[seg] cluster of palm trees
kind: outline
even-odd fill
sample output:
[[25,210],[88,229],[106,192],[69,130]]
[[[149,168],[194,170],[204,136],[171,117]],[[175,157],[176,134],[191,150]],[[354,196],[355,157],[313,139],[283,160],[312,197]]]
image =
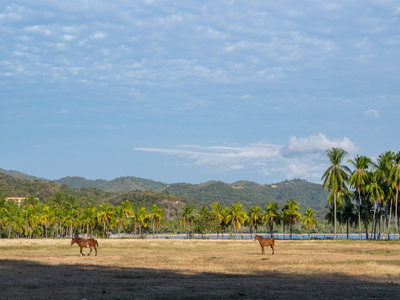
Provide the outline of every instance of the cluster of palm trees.
[[8,234],[9,239],[12,234],[17,237],[26,236],[24,237],[31,238],[33,234],[37,236],[47,237],[51,236],[56,238],[66,236],[72,237],[75,234],[84,233],[88,236],[92,236],[97,235],[96,230],[106,236],[109,229],[116,228],[119,236],[122,231],[128,229],[142,236],[142,228],[151,225],[153,234],[158,233],[159,227],[165,225],[164,216],[164,211],[155,204],[149,213],[143,207],[134,212],[132,204],[128,199],[120,204],[122,205],[115,206],[105,203],[101,205],[97,208],[89,203],[86,208],[81,207],[75,196],[66,197],[60,193],[56,193],[52,200],[45,203],[41,203],[38,198],[32,195],[28,196],[20,207],[13,201],[5,201],[5,199],[0,197],[0,228],[6,229]]
[[336,234],[337,221],[339,221],[342,227],[342,238],[343,236],[343,226],[347,223],[347,234],[349,225],[358,226],[359,239],[362,238],[361,224],[364,223],[366,238],[369,239],[371,231],[374,239],[379,239],[385,237],[389,238],[392,231],[391,219],[394,212],[395,228],[395,237],[399,232],[398,197],[400,186],[400,152],[396,153],[388,151],[380,155],[374,163],[371,158],[357,155],[353,160],[349,158],[347,162],[354,168],[352,170],[342,163],[347,153],[341,148],[333,148],[327,151],[327,155],[330,160],[331,164],[322,177],[324,187],[330,191],[328,199],[328,204],[330,211],[325,218],[334,225],[334,239],[336,239]]
[[211,204],[211,209],[204,206],[200,209],[198,216],[196,218],[194,208],[190,206],[185,206],[181,213],[180,225],[184,227],[189,238],[191,227],[201,222],[202,218],[210,216],[208,223],[217,226],[204,226],[199,229],[203,230],[216,232],[218,237],[219,233],[227,232],[229,226],[232,237],[237,237],[239,230],[242,226],[246,226],[250,229],[250,234],[257,233],[258,227],[264,225],[273,238],[274,230],[274,226],[283,225],[284,232],[286,227],[290,227],[290,239],[292,236],[292,229],[294,224],[299,221],[304,225],[310,235],[311,229],[317,225],[317,221],[314,217],[314,210],[308,209],[302,218],[299,212],[299,203],[293,200],[287,202],[281,209],[277,204],[273,203],[267,204],[263,212],[259,206],[253,206],[246,212],[243,205],[239,202],[232,204],[229,208],[217,202]]

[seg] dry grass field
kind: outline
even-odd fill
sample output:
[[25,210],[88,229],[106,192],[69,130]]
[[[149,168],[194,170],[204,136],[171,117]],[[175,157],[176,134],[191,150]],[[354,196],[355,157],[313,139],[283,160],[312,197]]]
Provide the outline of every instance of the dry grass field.
[[[275,255],[271,255],[271,249],[266,249],[266,254],[262,256],[259,244],[250,240],[118,240],[99,240],[98,256],[79,256],[79,249],[78,245],[70,246],[70,240],[14,240],[0,239],[0,299],[188,299],[277,299],[389,299],[398,298],[400,291],[400,243],[396,241],[391,242],[375,241],[276,241]],[[88,253],[89,249],[84,249],[84,253]]]

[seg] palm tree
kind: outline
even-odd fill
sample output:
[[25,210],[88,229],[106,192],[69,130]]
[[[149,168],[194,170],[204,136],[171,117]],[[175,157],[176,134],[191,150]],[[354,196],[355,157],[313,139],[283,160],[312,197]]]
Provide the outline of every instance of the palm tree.
[[145,208],[143,207],[136,212],[136,221],[139,227],[139,233],[140,237],[143,237],[141,229],[143,227],[147,228],[147,224],[149,217],[149,216]]
[[307,229],[308,231],[308,238],[310,239],[311,228],[316,226],[318,223],[317,219],[314,218],[314,216],[315,212],[310,208],[309,208],[301,219],[301,224],[302,222]]
[[[211,204],[212,211],[213,211],[218,221],[220,229],[222,232],[222,238],[223,236],[224,230],[223,230],[225,225],[226,227],[226,223],[225,221],[228,214],[228,208],[224,206],[217,202],[213,202],[215,203]],[[219,239],[219,230],[217,230],[217,239]]]
[[299,204],[296,200],[291,199],[290,203],[288,200],[287,204],[283,207],[283,213],[282,217],[284,222],[290,226],[290,239],[292,239],[292,230],[293,224],[294,224],[301,218],[301,214],[298,212],[299,208]]
[[[347,152],[340,148],[332,148],[331,150],[327,150],[327,155],[332,165],[326,170],[321,179],[324,180],[323,185],[324,189],[331,190],[334,194],[334,216],[336,216],[336,205],[337,207],[336,199],[337,193],[342,190],[348,177],[348,172],[350,172],[347,166],[341,165],[341,163],[345,155],[347,155]],[[334,228],[334,239],[336,239],[336,218],[333,218]]]
[[260,211],[261,211],[260,207],[256,206],[252,206],[249,210],[249,215],[246,221],[246,223],[249,227],[250,229],[251,239],[252,237],[252,228],[254,225],[255,231],[255,235],[257,232],[257,227],[261,222],[261,218]]
[[22,226],[20,225],[23,221],[21,215],[21,211],[17,205],[14,201],[7,201],[2,209],[3,213],[2,219],[2,223],[8,230],[8,237],[10,240],[13,228],[17,229],[19,231]]
[[158,238],[158,229],[159,225],[164,224],[163,219],[165,212],[155,204],[154,204],[152,208],[152,210],[150,216],[152,226],[153,236],[154,239],[154,232],[156,229],[157,235]]
[[53,210],[48,205],[44,205],[41,213],[40,218],[42,222],[45,226],[45,236],[47,239],[48,235],[48,227],[53,223],[55,219],[54,217]]
[[394,157],[394,164],[390,170],[389,181],[390,184],[392,188],[396,191],[395,196],[395,222],[396,232],[395,237],[396,239],[396,234],[399,234],[398,219],[397,210],[398,212],[397,206],[398,208],[398,197],[400,186],[400,150]]
[[[350,159],[347,161],[350,163],[356,168],[351,174],[349,182],[351,187],[355,188],[357,193],[358,193],[359,199],[358,212],[359,216],[359,238],[361,241],[361,194],[365,191],[367,186],[369,182],[369,178],[370,174],[367,170],[371,164],[372,160],[365,156],[361,156],[357,155],[354,161]],[[364,222],[365,220],[366,234],[366,239],[368,239],[368,230],[367,217],[365,214]],[[365,206],[368,204],[364,203],[364,205]],[[364,199],[365,202],[365,196]]]
[[[390,224],[392,212],[391,211],[392,207],[393,195],[393,189],[389,183],[390,171],[394,163],[394,156],[395,156],[394,152],[388,151],[378,156],[377,163],[373,165],[382,172],[382,176],[381,185],[385,195],[383,202],[384,208],[382,213],[381,211],[381,219],[384,212],[387,226],[384,230],[385,234],[386,234],[387,238],[390,238]],[[390,205],[388,204],[390,199]]]
[[[96,224],[97,214],[97,210],[91,203],[87,203],[87,208],[83,210],[80,216],[80,218],[83,224],[86,225],[86,238],[88,238],[90,234],[90,229]],[[92,230],[92,236],[93,234],[93,228]]]
[[263,213],[262,220],[266,227],[269,227],[271,236],[273,239],[273,230],[274,224],[279,225],[280,225],[281,221],[281,216],[278,211],[279,209],[278,205],[274,203],[269,203],[266,207],[266,211]]
[[354,205],[349,197],[344,197],[344,204],[342,210],[342,214],[343,222],[347,223],[346,224],[347,239],[349,239],[349,226],[352,226],[353,224],[357,224],[358,220],[356,210]]
[[62,209],[64,204],[64,200],[65,198],[63,194],[59,192],[57,192],[54,196],[54,197],[50,203],[50,206],[53,210],[55,221],[54,219],[55,227],[55,237],[57,238],[59,237],[58,230],[58,225],[61,225],[62,215]]
[[115,207],[113,216],[112,223],[117,226],[118,236],[119,238],[120,234],[121,228],[123,225],[123,220],[125,216],[124,211],[124,210],[123,206],[118,206],[116,207]]
[[99,206],[100,209],[97,215],[98,222],[102,224],[103,226],[103,237],[107,236],[106,235],[106,229],[108,224],[111,220],[114,213],[114,207],[108,203],[105,203]]
[[226,221],[231,224],[232,232],[234,234],[236,234],[236,238],[237,238],[238,230],[239,230],[241,226],[245,221],[248,216],[244,210],[243,211],[243,206],[239,201],[231,206],[229,214]]
[[186,230],[187,234],[187,238],[189,238],[190,227],[192,222],[194,221],[193,211],[193,207],[189,206],[185,206],[181,212],[182,214],[182,218],[179,223],[181,227],[183,225]]
[[373,174],[372,174],[370,183],[367,185],[366,189],[369,194],[371,199],[374,203],[374,209],[373,222],[374,239],[376,239],[376,213],[377,205],[380,205],[384,198],[385,198],[385,194],[383,189],[382,186],[382,170],[377,169]]
[[124,218],[123,222],[124,228],[124,235],[125,233],[125,228],[129,226],[130,223],[132,223],[132,219],[133,219],[135,214],[134,212],[132,203],[128,200],[127,200],[123,202],[122,201],[122,205],[124,213]]

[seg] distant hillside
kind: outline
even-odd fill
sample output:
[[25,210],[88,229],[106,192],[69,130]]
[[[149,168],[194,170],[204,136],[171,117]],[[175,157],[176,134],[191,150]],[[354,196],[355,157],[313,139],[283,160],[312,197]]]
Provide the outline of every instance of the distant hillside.
[[24,173],[18,171],[12,170],[5,170],[0,168],[0,173],[6,174],[6,175],[19,177],[24,179],[35,180],[39,180],[45,182],[49,182],[50,180],[33,176],[32,175],[28,175]]
[[140,178],[127,176],[128,177],[121,177],[114,179],[110,181],[100,179],[94,180],[89,180],[82,177],[66,177],[53,181],[61,184],[65,184],[73,188],[91,187],[100,189],[105,191],[117,193],[118,192],[127,192],[137,190],[143,190],[141,191],[149,190],[158,191],[163,189],[168,185],[161,182]]
[[[317,184],[298,179],[272,184],[261,185],[257,183],[248,181],[240,181],[230,184],[219,181],[210,181],[199,184],[177,183],[169,184],[136,177],[120,177],[110,181],[104,180],[89,180],[82,177],[67,177],[52,181],[42,179],[15,171],[7,171],[4,176],[9,176],[13,178],[6,180],[24,188],[19,189],[14,186],[7,188],[9,196],[25,196],[32,193],[45,200],[55,191],[61,190],[69,195],[76,195],[84,203],[88,202],[100,204],[109,201],[113,203],[127,199],[134,199],[133,195],[140,195],[133,192],[143,192],[140,202],[149,204],[151,201],[143,195],[153,190],[157,195],[161,193],[175,195],[179,198],[173,201],[191,203],[195,206],[207,205],[217,201],[228,206],[239,201],[247,208],[256,205],[264,209],[267,204],[273,202],[281,206],[292,199],[300,202],[300,211],[303,212],[310,207],[316,211],[319,218],[326,212],[326,208],[328,192],[322,188],[322,184]],[[21,182],[22,178],[30,179],[28,182]],[[6,195],[2,193],[0,184],[0,194]],[[155,199],[159,199],[158,195]]]
[[322,188],[322,185],[308,182],[304,180],[297,179],[293,180],[287,181],[269,185],[261,185],[253,182],[245,181],[239,181],[232,184],[228,184],[218,181],[211,181],[197,185],[183,183],[171,184],[165,189],[173,194],[193,198],[203,203],[208,204],[215,202],[219,202],[228,206],[233,203],[240,202],[247,207],[251,207],[251,205],[258,205],[264,209],[266,204],[273,202],[281,206],[292,199],[297,200],[300,204],[300,210],[304,211],[309,208],[319,211],[324,210],[327,203],[328,192]]
[[129,192],[122,192],[116,193],[104,191],[93,187],[72,188],[64,184],[35,180],[25,179],[18,176],[13,176],[6,174],[0,172],[0,196],[5,197],[25,197],[31,194],[39,198],[42,203],[53,199],[56,193],[60,193],[66,197],[75,196],[82,206],[86,207],[87,203],[92,203],[95,207],[107,202],[113,205],[118,205],[122,202],[128,200],[133,204],[134,208],[145,207],[150,210],[153,204],[157,204],[160,208],[164,209],[168,218],[172,218],[177,217],[180,210],[186,205],[190,205],[198,209],[201,207],[201,203],[193,199],[184,198],[177,195],[170,194],[166,191],[142,191],[138,190]]

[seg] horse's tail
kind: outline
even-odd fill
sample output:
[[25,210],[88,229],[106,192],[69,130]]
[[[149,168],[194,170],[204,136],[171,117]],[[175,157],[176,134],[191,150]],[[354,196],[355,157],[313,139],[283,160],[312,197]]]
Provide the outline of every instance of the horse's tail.
[[96,241],[97,247],[99,247],[97,239]]

